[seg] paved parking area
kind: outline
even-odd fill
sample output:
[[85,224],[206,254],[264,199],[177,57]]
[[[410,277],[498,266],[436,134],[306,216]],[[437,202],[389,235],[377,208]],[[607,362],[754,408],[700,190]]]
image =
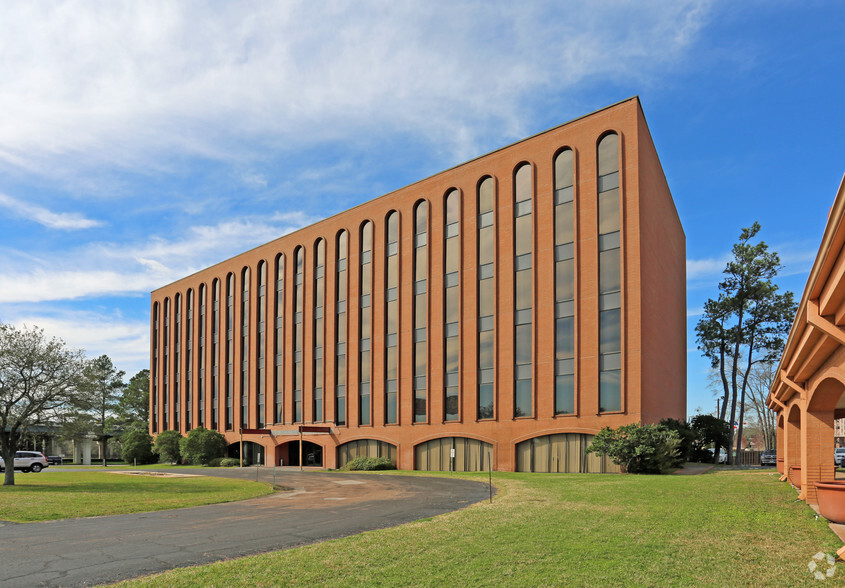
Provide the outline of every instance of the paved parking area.
[[[427,477],[284,471],[277,473],[277,483],[294,490],[246,501],[148,513],[21,524],[0,521],[0,583],[4,588],[38,586],[84,586],[111,582],[175,568],[293,547],[401,524],[459,509],[487,498],[489,491],[487,484],[459,479]],[[202,474],[255,479],[256,468],[203,470]],[[257,468],[260,481],[272,481],[272,468]]]

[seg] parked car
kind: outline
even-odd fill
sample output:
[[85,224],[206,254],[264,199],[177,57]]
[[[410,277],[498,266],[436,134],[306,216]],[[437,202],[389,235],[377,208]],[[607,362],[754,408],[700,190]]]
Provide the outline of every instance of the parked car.
[[837,467],[842,467],[845,463],[845,447],[841,447],[839,448],[835,448],[834,453],[834,462]]
[[[727,454],[725,450],[726,449],[720,449],[719,457],[718,462],[719,464],[723,464],[727,463]],[[714,450],[712,449],[707,449],[711,457],[711,461],[714,454]]]
[[[38,473],[49,466],[47,459],[42,453],[33,451],[17,451],[14,460],[13,469],[25,472],[31,472]],[[4,458],[0,457],[0,472],[5,470]]]
[[63,457],[61,456],[47,456],[46,458],[49,465],[62,465],[63,461]]
[[776,450],[766,450],[761,453],[760,460],[761,466],[772,466],[776,465],[777,461],[777,454]]

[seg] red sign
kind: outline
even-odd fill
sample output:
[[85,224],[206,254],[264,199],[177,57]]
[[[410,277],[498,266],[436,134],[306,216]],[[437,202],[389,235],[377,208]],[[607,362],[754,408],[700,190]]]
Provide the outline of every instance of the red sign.
[[244,428],[240,429],[240,434],[271,434],[271,431],[268,429],[251,429]]
[[329,426],[300,425],[299,430],[304,433],[308,432],[313,433],[331,433],[331,427]]

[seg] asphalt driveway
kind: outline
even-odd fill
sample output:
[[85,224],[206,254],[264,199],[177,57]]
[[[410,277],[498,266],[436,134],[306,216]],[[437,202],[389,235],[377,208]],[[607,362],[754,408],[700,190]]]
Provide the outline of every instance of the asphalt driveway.
[[[84,586],[111,582],[176,568],[293,547],[397,525],[463,508],[488,497],[488,485],[477,482],[448,478],[286,471],[277,474],[276,482],[294,490],[245,501],[156,512],[20,524],[0,521],[0,585],[5,588],[36,586]],[[202,474],[255,479],[256,468],[202,470]],[[263,481],[272,482],[272,469],[258,468],[258,478]]]

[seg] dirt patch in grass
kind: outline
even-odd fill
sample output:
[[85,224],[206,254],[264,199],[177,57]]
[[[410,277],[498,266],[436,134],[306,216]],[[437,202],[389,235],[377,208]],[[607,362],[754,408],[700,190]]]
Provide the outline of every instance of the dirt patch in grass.
[[103,473],[115,474],[119,474],[139,476],[145,476],[165,478],[177,478],[196,477],[201,474],[186,474],[167,472],[146,471],[136,470],[122,470],[120,471],[113,471],[105,472]]

